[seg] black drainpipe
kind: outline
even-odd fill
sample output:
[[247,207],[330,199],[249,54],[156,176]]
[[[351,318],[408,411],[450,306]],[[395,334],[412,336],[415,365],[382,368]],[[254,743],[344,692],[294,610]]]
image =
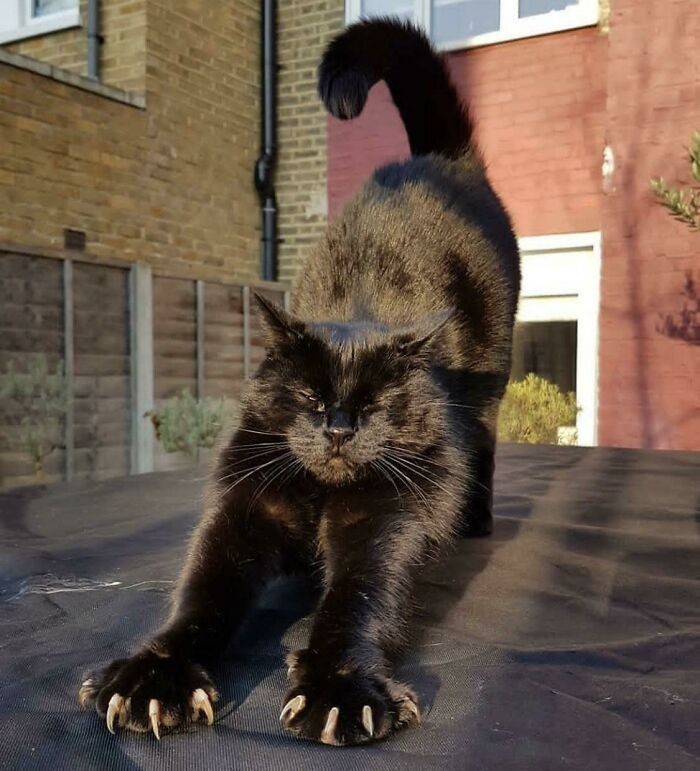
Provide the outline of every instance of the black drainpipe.
[[100,76],[100,49],[102,41],[102,37],[99,30],[100,26],[100,0],[88,0],[87,17],[87,37],[88,43],[87,66],[88,77],[99,82]]
[[277,281],[277,247],[278,243],[277,226],[277,205],[274,186],[274,177],[277,154],[277,79],[276,0],[262,0],[261,53],[261,80],[262,84],[261,105],[261,154],[255,165],[254,178],[255,186],[261,201],[262,230],[261,245],[262,249],[261,276],[263,280]]

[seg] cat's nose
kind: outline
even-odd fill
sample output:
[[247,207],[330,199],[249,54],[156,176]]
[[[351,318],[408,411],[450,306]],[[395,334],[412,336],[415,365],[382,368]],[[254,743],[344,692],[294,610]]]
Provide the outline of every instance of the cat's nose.
[[340,410],[334,410],[328,414],[327,426],[324,432],[332,446],[333,451],[336,455],[342,446],[354,436],[355,432],[355,428],[348,414]]

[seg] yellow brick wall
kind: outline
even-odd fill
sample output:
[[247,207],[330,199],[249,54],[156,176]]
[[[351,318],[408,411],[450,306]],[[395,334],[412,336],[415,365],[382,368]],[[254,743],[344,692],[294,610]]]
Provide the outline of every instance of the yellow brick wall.
[[[101,33],[104,39],[101,49],[101,80],[106,84],[143,94],[145,88],[146,6],[147,0],[101,0]],[[81,75],[87,76],[87,0],[80,0],[81,26],[3,45],[7,51],[22,54]]]
[[259,257],[258,204],[252,182],[252,166],[258,150],[259,9],[256,0],[237,0],[235,4],[190,0],[170,4],[148,0],[145,112],[12,66],[0,65],[0,241],[35,247],[62,248],[64,227],[86,231],[88,252],[100,258],[144,261],[166,272],[193,272],[243,279],[257,278]]
[[279,60],[282,67],[279,79],[279,158],[277,180],[280,233],[280,279],[289,280],[313,244],[318,240],[326,224],[327,197],[326,189],[326,113],[316,93],[316,71],[321,53],[329,40],[343,26],[344,6],[342,0],[284,0],[279,7]]
[[[103,82],[145,95],[147,108],[144,112],[12,67],[3,67],[0,82],[0,240],[28,246],[62,247],[64,227],[87,232],[88,250],[99,257],[146,261],[165,270],[198,266],[242,279],[259,276],[260,242],[259,203],[252,184],[252,168],[259,151],[259,0],[238,0],[232,4],[190,0],[168,3],[157,0],[103,0],[102,27],[106,39],[102,50]],[[316,68],[324,45],[343,24],[343,0],[287,0],[279,3],[279,155],[277,179],[280,245],[280,280],[289,280],[326,224],[326,114],[316,94]],[[84,74],[86,52],[84,27],[10,45],[6,48]]]

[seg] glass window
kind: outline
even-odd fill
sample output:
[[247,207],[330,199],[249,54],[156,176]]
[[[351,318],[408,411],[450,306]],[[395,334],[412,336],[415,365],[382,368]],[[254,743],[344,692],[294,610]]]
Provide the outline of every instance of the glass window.
[[598,20],[599,0],[429,0],[346,0],[346,18],[349,23],[363,17],[394,16],[412,20],[429,31],[431,39],[444,49],[492,43],[586,26],[594,25]]
[[485,33],[498,31],[500,22],[500,0],[432,0],[432,7],[431,30],[433,41],[438,44],[448,43],[460,38],[464,39]]
[[411,0],[362,0],[362,16],[368,17],[381,16],[398,16],[404,19],[411,20],[414,18],[414,9],[415,3]]
[[511,380],[522,380],[528,373],[533,373],[555,384],[564,392],[576,392],[577,331],[577,321],[546,321],[544,322],[517,322],[514,332]]
[[79,0],[0,0],[0,45],[10,42],[43,35],[80,25]]
[[33,7],[33,17],[39,17],[67,10],[71,10],[78,7],[78,0],[34,0]]
[[519,17],[522,18],[548,13],[552,11],[559,11],[578,4],[578,0],[519,0]]

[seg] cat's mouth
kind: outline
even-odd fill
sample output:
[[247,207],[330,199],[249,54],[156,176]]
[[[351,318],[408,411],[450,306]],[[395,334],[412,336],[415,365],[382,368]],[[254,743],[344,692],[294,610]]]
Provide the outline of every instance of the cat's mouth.
[[355,475],[356,464],[349,460],[346,455],[342,454],[329,454],[320,474],[324,481],[332,483],[340,483],[351,480]]

